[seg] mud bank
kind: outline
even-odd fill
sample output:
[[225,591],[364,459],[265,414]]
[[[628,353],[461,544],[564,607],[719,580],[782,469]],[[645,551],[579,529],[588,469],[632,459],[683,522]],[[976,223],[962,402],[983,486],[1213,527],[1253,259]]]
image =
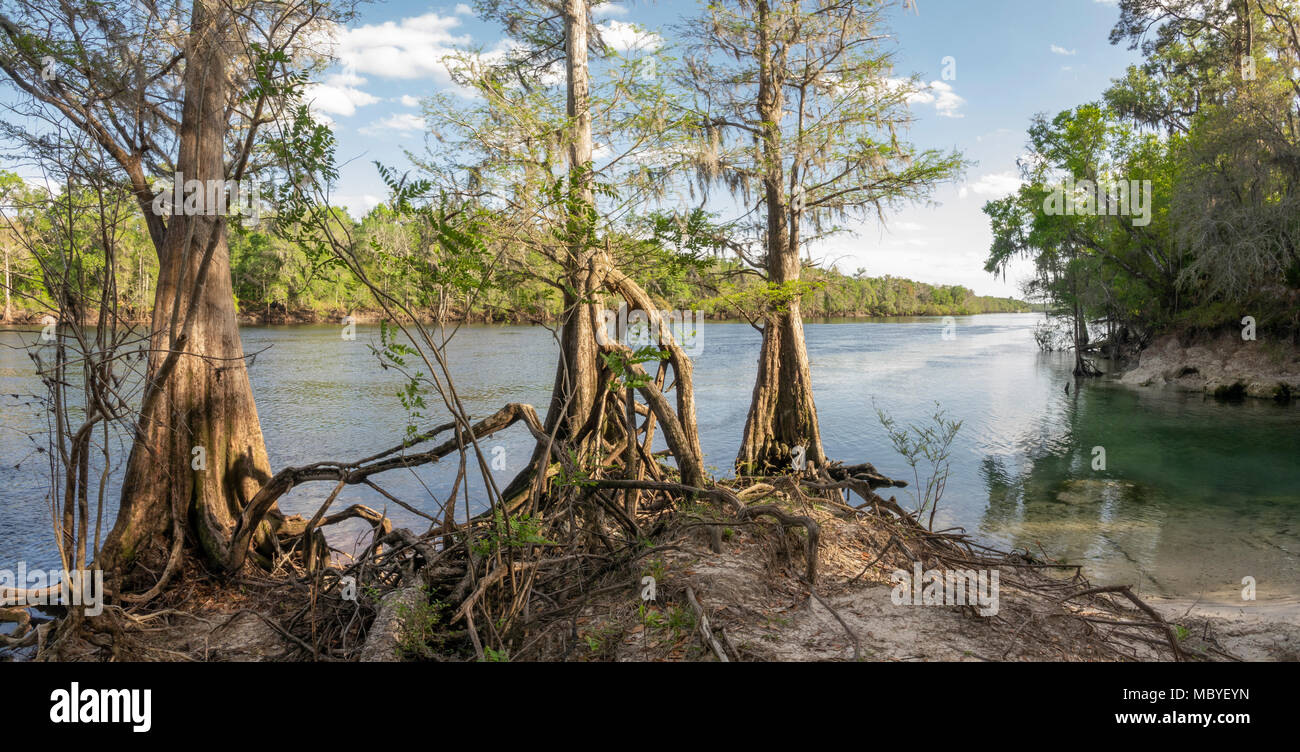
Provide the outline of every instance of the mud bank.
[[1220,398],[1248,397],[1284,401],[1300,398],[1300,349],[1288,341],[1269,340],[1266,335],[1255,341],[1244,341],[1239,334],[1225,332],[1193,339],[1177,335],[1165,335],[1154,340],[1139,356],[1137,364],[1119,376],[1118,383],[1130,386],[1160,386],[1186,391],[1199,392]]

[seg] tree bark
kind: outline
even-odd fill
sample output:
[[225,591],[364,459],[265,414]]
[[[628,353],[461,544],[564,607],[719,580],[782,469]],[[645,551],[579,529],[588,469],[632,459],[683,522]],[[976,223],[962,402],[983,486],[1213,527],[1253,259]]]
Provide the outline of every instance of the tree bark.
[[568,151],[569,173],[565,268],[567,288],[564,296],[565,316],[561,337],[561,352],[545,428],[550,434],[557,421],[563,421],[557,436],[563,438],[576,436],[595,407],[599,380],[598,346],[593,327],[595,314],[592,260],[596,250],[591,241],[594,194],[592,182],[592,125],[589,101],[590,87],[588,61],[587,0],[565,0],[565,21],[567,100],[566,113],[570,122]]
[[[123,484],[118,518],[103,547],[104,566],[126,576],[126,587],[154,583],[154,591],[164,585],[176,569],[187,540],[208,563],[220,567],[228,560],[229,541],[243,507],[272,476],[245,363],[235,312],[224,216],[185,215],[174,206],[160,249],[146,389]],[[195,0],[186,57],[185,88],[177,170],[187,180],[225,181],[223,156],[226,132],[228,19],[218,1]],[[266,523],[255,542],[265,544],[271,523]]]
[[3,314],[0,318],[0,320],[7,323],[11,317],[11,302],[10,289],[11,285],[10,262],[10,251],[7,243],[4,248],[4,294],[5,298],[4,303]]
[[[764,327],[756,380],[736,466],[740,473],[759,474],[793,468],[792,451],[801,446],[808,461],[825,465],[812,387],[798,294],[787,305],[769,306]],[[801,273],[797,228],[793,233],[791,226],[799,220],[786,195],[781,127],[784,99],[779,73],[785,63],[773,52],[770,36],[773,21],[767,1],[757,3],[759,38],[759,83],[757,114],[762,124],[760,138],[764,163],[763,183],[767,221],[767,278],[775,286],[797,286]]]

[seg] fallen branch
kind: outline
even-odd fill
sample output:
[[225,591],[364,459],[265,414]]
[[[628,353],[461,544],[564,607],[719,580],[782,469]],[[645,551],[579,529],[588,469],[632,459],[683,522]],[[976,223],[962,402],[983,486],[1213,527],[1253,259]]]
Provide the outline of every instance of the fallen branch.
[[685,592],[687,600],[696,615],[697,628],[705,645],[711,649],[721,662],[730,662],[722,645],[712,633],[707,616],[691,587],[687,586]]
[[1059,599],[1061,603],[1077,598],[1095,594],[1110,593],[1119,593],[1123,595],[1147,615],[1163,629],[1176,661],[1184,662],[1184,656],[1177,643],[1176,636],[1170,626],[1160,614],[1132,593],[1130,585],[1117,585],[1092,588]]

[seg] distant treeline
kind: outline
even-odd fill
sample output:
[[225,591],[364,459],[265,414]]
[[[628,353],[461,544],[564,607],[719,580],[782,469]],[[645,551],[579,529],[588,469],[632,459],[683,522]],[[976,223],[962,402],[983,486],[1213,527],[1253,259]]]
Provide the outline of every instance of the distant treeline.
[[[244,315],[274,320],[281,316],[304,321],[352,313],[368,313],[377,309],[367,290],[344,269],[316,266],[306,252],[262,232],[250,232],[231,239],[233,285]],[[808,266],[804,271],[805,287],[802,308],[805,316],[817,318],[842,317],[950,315],[1029,311],[1029,304],[1017,300],[980,296],[961,286],[933,285],[895,277],[868,277],[862,269],[852,276]],[[755,275],[742,273],[740,263],[721,258],[683,267],[648,262],[629,266],[628,273],[666,308],[702,311],[707,318],[744,318],[744,302],[751,300],[765,284]],[[562,291],[542,281],[523,275],[504,273],[498,281],[470,295],[448,288],[429,312],[431,316],[440,311],[449,318],[476,321],[554,321],[562,309]],[[353,230],[354,252],[362,259],[368,275],[399,298],[419,299],[419,291],[406,288],[416,284],[389,256],[369,253],[377,234],[391,234],[386,210],[381,206],[367,215]]]
[[[410,273],[413,266],[450,264],[449,257],[403,231],[386,207],[373,208],[359,223],[340,210],[334,217],[352,239],[352,249],[367,276],[397,298],[419,302],[413,307],[452,320],[511,322],[554,321],[562,308],[562,290],[534,276],[505,270],[528,265],[525,259],[515,259],[473,293],[456,284],[429,291],[427,277]],[[229,228],[232,282],[239,313],[245,321],[278,323],[332,320],[352,313],[364,319],[379,310],[368,289],[348,269],[262,227],[247,230],[232,221]],[[1011,299],[980,296],[961,286],[933,285],[895,277],[869,277],[862,269],[852,276],[808,266],[804,271],[802,311],[809,318],[885,316],[957,315],[1029,311],[1029,304]],[[629,265],[627,272],[667,309],[700,310],[709,318],[743,318],[747,304],[761,296],[765,283],[733,260],[705,255],[687,264],[662,263],[667,256],[646,240],[643,263]],[[41,257],[49,274],[56,255],[42,249],[49,227],[49,212],[57,212],[65,197],[52,199],[9,174],[0,176],[10,206],[22,206],[0,237],[6,284],[8,320],[34,320],[53,309],[43,283]],[[112,276],[123,314],[143,321],[152,307],[158,264],[139,217],[124,200],[125,216],[115,235],[117,267]],[[88,225],[86,229],[87,267],[70,276],[87,285],[87,299],[95,299],[104,279],[103,258]]]

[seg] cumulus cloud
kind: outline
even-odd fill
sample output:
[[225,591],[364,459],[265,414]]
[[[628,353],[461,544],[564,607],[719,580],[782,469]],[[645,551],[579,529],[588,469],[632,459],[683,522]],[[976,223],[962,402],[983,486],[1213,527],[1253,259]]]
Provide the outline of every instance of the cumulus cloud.
[[965,198],[972,193],[978,196],[990,198],[1001,198],[1019,189],[1023,182],[1018,176],[1010,172],[984,174],[974,182],[963,185],[959,191],[959,197]]
[[369,24],[352,28],[334,27],[330,34],[334,53],[346,69],[383,78],[412,79],[430,79],[443,84],[451,82],[443,59],[471,41],[469,35],[458,35],[453,32],[462,22],[458,17],[428,13],[423,15],[377,24]]
[[[306,87],[305,96],[314,114],[349,116],[353,115],[358,107],[374,104],[378,98],[358,88],[365,83],[365,79],[356,75],[354,71],[345,70],[345,72],[329,76],[322,82],[315,82]],[[317,117],[328,122],[328,117]]]
[[375,121],[359,131],[368,135],[380,135],[388,131],[411,132],[416,132],[424,130],[426,124],[422,117],[409,113],[396,113],[385,118]]
[[645,50],[651,50],[658,49],[662,44],[662,39],[657,33],[645,31],[634,24],[616,20],[610,20],[597,25],[600,34],[605,43],[616,50],[623,52],[634,49]]
[[418,107],[421,101],[416,97],[408,95],[402,95],[399,100],[402,105],[408,107]]
[[1067,49],[1055,44],[1051,44],[1050,47],[1051,52],[1058,55],[1069,56],[1077,55],[1077,50]]
[[602,18],[614,16],[622,17],[627,15],[628,9],[624,6],[613,3],[606,3],[593,8],[591,12],[593,17],[598,18]]
[[955,93],[951,85],[942,81],[932,81],[924,88],[914,93],[908,97],[909,104],[933,104],[941,117],[958,118],[965,117],[958,110],[967,101]]

